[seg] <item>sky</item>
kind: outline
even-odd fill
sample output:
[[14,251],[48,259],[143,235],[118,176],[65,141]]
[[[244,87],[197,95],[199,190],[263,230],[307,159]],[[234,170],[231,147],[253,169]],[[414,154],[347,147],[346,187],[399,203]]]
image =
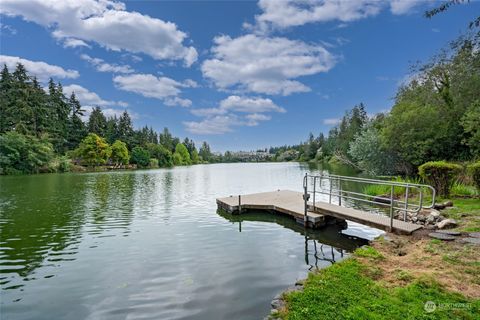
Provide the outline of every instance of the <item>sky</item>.
[[390,110],[397,88],[411,77],[411,65],[427,61],[468,29],[468,23],[480,13],[480,1],[453,6],[446,12],[429,19],[424,17],[424,11],[439,4],[435,1],[401,0],[331,0],[190,1],[32,0],[1,0],[0,5],[0,63],[13,68],[19,61],[45,85],[50,77],[62,83],[66,94],[75,93],[88,113],[95,106],[100,106],[107,116],[119,115],[126,109],[132,116],[135,127],[151,126],[159,132],[166,126],[175,136],[191,138],[198,144],[206,140],[215,151],[256,149],[287,144],[295,144],[306,139],[309,133],[327,133],[349,109],[362,101],[370,115]]

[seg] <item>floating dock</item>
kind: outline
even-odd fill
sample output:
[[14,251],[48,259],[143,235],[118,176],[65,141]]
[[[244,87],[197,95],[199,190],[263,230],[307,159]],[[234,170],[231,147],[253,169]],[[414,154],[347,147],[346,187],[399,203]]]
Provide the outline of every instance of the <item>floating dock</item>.
[[[245,209],[267,210],[282,213],[291,216],[301,223],[304,223],[305,205],[302,193],[289,190],[278,190],[278,191],[232,196],[216,199],[218,207],[230,213],[240,213]],[[348,220],[390,232],[390,218],[384,215],[341,206],[317,201],[314,207],[311,202],[308,203],[307,214],[307,226],[316,228],[320,227],[333,220]],[[421,225],[405,222],[394,218],[392,232],[404,234],[410,234],[414,231],[420,229]]]

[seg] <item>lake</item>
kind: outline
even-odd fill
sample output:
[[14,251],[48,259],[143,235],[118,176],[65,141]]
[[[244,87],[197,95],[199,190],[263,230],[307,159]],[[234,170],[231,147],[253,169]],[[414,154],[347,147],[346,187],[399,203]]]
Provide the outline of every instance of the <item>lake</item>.
[[[218,212],[215,199],[224,196],[283,189],[302,191],[302,179],[305,172],[314,173],[331,169],[296,163],[245,163],[239,164],[215,164],[154,170],[72,174],[51,174],[0,178],[0,228],[1,236],[0,257],[1,319],[261,319],[269,313],[272,297],[306,276],[309,270],[326,267],[347,257],[353,250],[381,232],[349,221],[348,228],[332,226],[319,230],[307,230],[288,217],[269,213],[253,212],[234,216]],[[336,169],[334,173],[353,174],[346,169]]]

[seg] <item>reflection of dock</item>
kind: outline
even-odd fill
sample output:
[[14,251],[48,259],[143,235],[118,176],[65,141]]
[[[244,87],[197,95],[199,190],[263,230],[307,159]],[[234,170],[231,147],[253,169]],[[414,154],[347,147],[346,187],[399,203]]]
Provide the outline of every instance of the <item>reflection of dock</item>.
[[339,205],[317,201],[314,205],[309,202],[307,206],[302,193],[288,190],[279,190],[277,191],[235,196],[216,199],[218,207],[230,213],[238,212],[240,213],[245,209],[269,210],[286,214],[293,217],[299,222],[303,223],[306,214],[307,226],[314,227],[324,226],[329,220],[333,219],[348,220],[369,226],[385,230],[391,229],[399,233],[409,234],[416,230],[422,226],[390,218],[380,214],[374,214],[356,209],[344,207]]
[[248,228],[248,225],[243,225],[244,222],[258,222],[275,223],[302,235],[305,239],[305,263],[310,266],[310,269],[319,268],[319,261],[325,261],[333,264],[338,258],[342,258],[345,252],[351,252],[363,245],[367,244],[369,240],[341,233],[346,228],[346,224],[329,224],[320,230],[307,228],[295,222],[290,216],[282,214],[271,214],[261,210],[248,210],[240,215],[228,213],[221,209],[216,212],[221,216],[232,223],[238,223],[238,231],[242,233],[242,228]]

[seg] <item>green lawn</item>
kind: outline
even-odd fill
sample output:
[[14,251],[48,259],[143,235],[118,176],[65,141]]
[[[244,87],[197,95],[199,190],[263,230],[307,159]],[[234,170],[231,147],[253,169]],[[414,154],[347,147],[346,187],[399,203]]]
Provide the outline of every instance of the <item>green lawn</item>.
[[[356,258],[351,258],[315,273],[311,273],[305,283],[304,292],[295,292],[284,295],[288,308],[277,315],[283,319],[329,319],[426,319],[477,319],[480,314],[480,300],[471,301],[457,293],[448,292],[431,278],[418,279],[403,287],[389,288],[374,280],[375,272],[370,272],[370,268],[360,262]],[[382,255],[374,252],[373,247],[359,252],[363,257],[367,256],[371,259],[383,259]],[[433,301],[436,305],[436,310],[432,312],[426,312],[424,306],[427,301]]]

